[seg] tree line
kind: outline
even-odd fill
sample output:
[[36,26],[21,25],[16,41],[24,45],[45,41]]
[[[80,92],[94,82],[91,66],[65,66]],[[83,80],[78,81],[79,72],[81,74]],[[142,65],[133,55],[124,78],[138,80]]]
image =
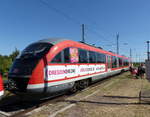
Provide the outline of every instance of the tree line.
[[1,55],[0,53],[0,72],[3,76],[7,74],[9,70],[11,65],[12,65],[12,63],[19,54],[21,52],[16,48],[11,54],[7,56],[8,55]]

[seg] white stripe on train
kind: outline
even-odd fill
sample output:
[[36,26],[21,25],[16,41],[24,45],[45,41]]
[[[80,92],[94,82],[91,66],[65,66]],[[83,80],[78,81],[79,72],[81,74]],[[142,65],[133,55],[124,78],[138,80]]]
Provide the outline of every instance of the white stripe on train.
[[[46,83],[44,84],[45,83],[37,84],[28,84],[27,89],[31,89],[44,88],[45,84],[47,87],[54,86],[62,84],[69,83],[79,80],[86,79],[87,77],[91,77],[95,76],[108,74],[108,72],[104,72],[104,73],[95,74],[81,77],[77,78],[71,79],[68,78],[67,80],[59,81]],[[116,71],[121,71],[121,69],[117,70],[114,70],[109,72],[109,73],[118,72]]]
[[0,95],[1,97],[4,93],[3,89],[1,92],[0,90]]

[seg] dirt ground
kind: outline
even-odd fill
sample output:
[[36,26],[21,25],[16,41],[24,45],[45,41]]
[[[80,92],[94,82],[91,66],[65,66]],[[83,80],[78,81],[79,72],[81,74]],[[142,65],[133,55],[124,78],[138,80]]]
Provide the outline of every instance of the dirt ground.
[[[138,79],[132,78],[132,77],[129,72],[126,72],[111,79],[97,86],[90,88],[88,88],[76,95],[68,98],[64,101],[65,100],[55,103],[57,104],[52,104],[36,110],[25,116],[32,117],[83,117],[149,117],[150,115],[150,83],[145,79]],[[140,90],[142,92],[141,95],[141,102],[139,99],[139,94]]]

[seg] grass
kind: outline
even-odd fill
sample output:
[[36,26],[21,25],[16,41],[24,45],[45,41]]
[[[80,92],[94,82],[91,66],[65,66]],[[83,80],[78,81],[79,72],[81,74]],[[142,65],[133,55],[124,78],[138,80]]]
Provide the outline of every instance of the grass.
[[2,77],[3,81],[7,80],[9,78],[5,77]]

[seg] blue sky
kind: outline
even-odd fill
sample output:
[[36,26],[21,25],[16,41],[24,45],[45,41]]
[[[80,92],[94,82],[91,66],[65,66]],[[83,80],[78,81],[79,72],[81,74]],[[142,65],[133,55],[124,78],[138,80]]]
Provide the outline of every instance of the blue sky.
[[[85,32],[86,42],[90,44],[94,44],[102,47],[106,50],[116,51],[116,35],[118,31],[120,35],[119,39],[120,49],[120,54],[123,55],[129,56],[129,51],[131,47],[132,50],[133,58],[138,57],[134,60],[138,61],[146,58],[146,42],[150,37],[150,17],[149,13],[150,9],[150,0],[0,0],[0,54],[5,55],[9,55],[15,48],[15,47],[21,50],[31,43],[44,38],[59,37],[68,38],[72,40],[79,41],[81,40],[81,24],[84,23],[85,25]],[[123,43],[129,43],[126,45]]]

